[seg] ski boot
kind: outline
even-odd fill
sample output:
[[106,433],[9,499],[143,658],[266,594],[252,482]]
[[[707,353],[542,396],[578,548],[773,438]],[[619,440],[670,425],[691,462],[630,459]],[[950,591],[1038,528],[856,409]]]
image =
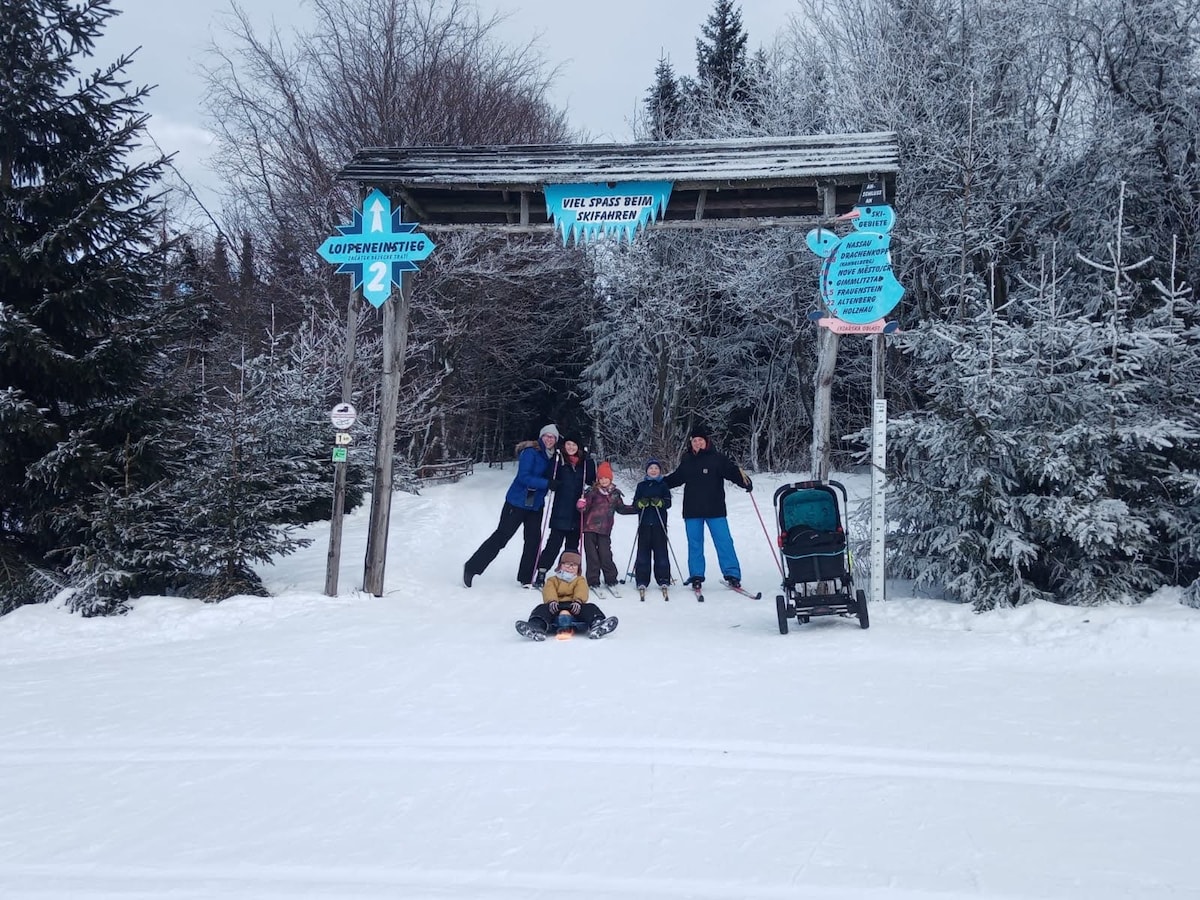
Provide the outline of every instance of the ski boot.
[[588,631],[588,637],[591,639],[600,639],[615,629],[618,624],[618,619],[614,615],[604,619],[599,619],[592,623]]

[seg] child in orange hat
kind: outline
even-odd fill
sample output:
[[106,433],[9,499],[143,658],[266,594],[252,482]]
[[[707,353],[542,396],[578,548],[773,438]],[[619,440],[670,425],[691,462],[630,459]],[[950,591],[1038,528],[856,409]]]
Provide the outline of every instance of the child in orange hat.
[[612,556],[611,534],[617,512],[629,512],[630,508],[624,502],[622,493],[613,483],[613,472],[611,464],[606,461],[599,464],[595,483],[585,492],[578,503],[583,519],[582,529],[586,563],[586,579],[591,588],[599,587],[603,575],[605,585],[614,590],[619,581],[618,571]]

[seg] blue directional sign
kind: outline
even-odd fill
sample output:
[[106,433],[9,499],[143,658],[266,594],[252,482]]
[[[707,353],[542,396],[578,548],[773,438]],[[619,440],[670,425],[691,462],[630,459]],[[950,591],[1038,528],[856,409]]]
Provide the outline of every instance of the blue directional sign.
[[418,224],[401,222],[401,210],[393,211],[390,199],[376,188],[363,200],[362,210],[355,210],[352,224],[336,226],[339,233],[326,239],[317,251],[327,261],[338,265],[337,274],[347,273],[352,275],[355,289],[361,288],[364,298],[378,309],[390,297],[392,285],[400,286],[402,273],[418,271],[416,262],[425,260],[435,248],[435,244],[425,235],[416,231]]
[[888,204],[859,205],[852,213],[855,231],[843,238],[828,229],[820,228],[810,231],[806,236],[808,247],[824,260],[820,276],[820,291],[822,299],[833,314],[843,322],[864,325],[877,322],[896,307],[905,291],[893,274],[890,251],[891,231],[895,221],[895,213]]

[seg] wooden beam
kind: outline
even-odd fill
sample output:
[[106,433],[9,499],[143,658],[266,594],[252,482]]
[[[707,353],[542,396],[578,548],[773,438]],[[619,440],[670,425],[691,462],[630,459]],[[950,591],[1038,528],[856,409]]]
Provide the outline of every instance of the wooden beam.
[[[759,230],[777,227],[788,227],[810,229],[819,226],[822,217],[815,215],[799,216],[767,216],[694,220],[690,219],[658,221],[648,224],[647,229],[672,231],[681,230]],[[557,230],[552,222],[523,225],[508,225],[500,223],[436,223],[422,224],[422,230],[429,232],[443,232],[450,233],[484,231],[502,234],[527,234],[550,233]]]
[[[819,207],[805,200],[801,203],[801,195],[797,194],[766,196],[745,195],[739,196],[718,194],[697,203],[694,214],[686,216],[698,220],[714,212],[735,210],[784,209],[808,208],[815,212]],[[693,212],[684,206],[679,212]]]
[[430,217],[421,204],[416,201],[412,196],[411,192],[402,186],[398,185],[392,185],[391,187],[399,196],[403,204],[411,211],[412,215],[403,217],[409,221],[422,221]]

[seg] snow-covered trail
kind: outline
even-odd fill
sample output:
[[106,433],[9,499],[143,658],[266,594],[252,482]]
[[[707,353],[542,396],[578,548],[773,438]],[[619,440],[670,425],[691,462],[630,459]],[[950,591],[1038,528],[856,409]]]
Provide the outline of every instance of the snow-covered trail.
[[[278,596],[205,605],[182,599],[143,598],[126,618],[85,621],[44,606],[0,617],[0,897],[57,898],[650,898],[1153,898],[1200,897],[1191,851],[1200,810],[1200,729],[1192,700],[1200,690],[1200,615],[1163,596],[1139,608],[1069,609],[1043,605],[980,617],[958,606],[901,595],[873,609],[871,630],[848,620],[816,620],[782,637],[774,624],[772,559],[746,497],[730,493],[731,518],[748,583],[766,596],[755,602],[714,585],[701,606],[680,590],[672,601],[600,600],[623,624],[605,640],[529,643],[511,629],[535,599],[512,584],[519,544],[515,539],[471,591],[459,583],[462,561],[491,528],[511,472],[483,471],[463,482],[395,500],[385,597],[359,595],[366,512],[348,519],[339,599],[321,597],[328,526],[315,528],[316,544],[264,573]],[[768,517],[772,478],[762,476],[755,494]],[[614,542],[628,552],[628,528]]]

